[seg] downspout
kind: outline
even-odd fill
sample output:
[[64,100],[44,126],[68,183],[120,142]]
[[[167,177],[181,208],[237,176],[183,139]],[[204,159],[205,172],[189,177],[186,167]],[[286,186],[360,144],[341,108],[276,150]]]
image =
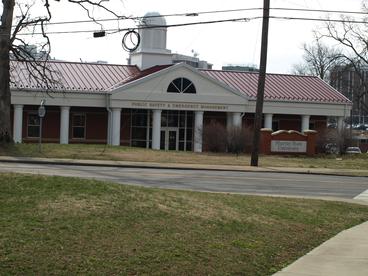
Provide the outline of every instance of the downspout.
[[241,116],[241,129],[243,129],[243,117],[244,117],[246,112],[242,112],[244,113],[241,113],[240,118]]
[[106,109],[108,112],[108,117],[107,134],[107,144],[110,145],[112,144],[111,126],[112,112],[110,106],[110,98],[111,94],[107,93],[105,98],[106,100]]

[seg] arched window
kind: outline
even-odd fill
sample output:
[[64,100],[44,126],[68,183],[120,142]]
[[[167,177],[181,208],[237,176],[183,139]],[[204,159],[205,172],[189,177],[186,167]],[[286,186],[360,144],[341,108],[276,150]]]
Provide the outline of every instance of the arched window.
[[196,93],[196,89],[194,85],[189,79],[185,78],[178,78],[174,80],[173,80],[168,87],[167,92],[172,93],[185,93],[194,94]]

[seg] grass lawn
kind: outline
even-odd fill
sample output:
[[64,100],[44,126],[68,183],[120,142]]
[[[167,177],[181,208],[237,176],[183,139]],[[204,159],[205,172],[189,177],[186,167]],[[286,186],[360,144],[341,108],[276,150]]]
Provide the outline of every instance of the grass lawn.
[[[37,144],[18,144],[5,147],[0,147],[0,155],[22,156],[35,157],[46,157],[82,159],[114,160],[176,163],[199,164],[228,165],[240,165],[242,166],[250,164],[250,155],[241,155],[237,156],[233,154],[219,153],[201,153],[170,151],[156,151],[147,149],[126,147],[117,147],[102,145],[96,145],[74,144],[67,145],[53,144],[44,144],[41,153],[39,153]],[[297,157],[293,156],[260,156],[260,166],[269,167],[287,167],[310,168],[327,168],[339,170],[341,169],[368,170],[368,154],[361,154],[359,155],[346,155],[338,158],[332,155],[312,157],[301,156]]]
[[340,202],[206,193],[153,189],[105,183],[96,181],[71,178],[5,174],[0,174],[0,270],[2,275],[73,275],[77,274],[100,275],[270,275],[344,229],[368,220],[368,207]]

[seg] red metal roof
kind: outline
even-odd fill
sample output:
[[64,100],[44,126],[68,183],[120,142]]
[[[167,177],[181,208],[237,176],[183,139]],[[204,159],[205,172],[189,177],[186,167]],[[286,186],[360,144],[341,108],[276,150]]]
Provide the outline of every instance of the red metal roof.
[[[154,66],[141,72],[137,66],[123,65],[117,65],[93,63],[81,63],[71,62],[49,61],[48,68],[52,71],[53,79],[58,80],[48,88],[52,91],[107,92],[113,89],[136,80],[141,79],[171,66],[167,65]],[[308,102],[324,102],[351,103],[348,99],[340,93],[320,79],[316,77],[277,74],[267,74],[266,78],[265,95],[265,100],[301,101]],[[256,98],[257,91],[258,73],[254,72],[223,71],[217,70],[199,70],[203,73],[214,79],[223,83],[238,91],[245,93],[248,97],[252,99]],[[11,88],[26,89],[47,89],[46,85],[42,83],[38,83],[31,77],[27,68],[31,62],[25,62],[11,61]]]
[[[48,71],[46,71],[46,75],[51,75],[54,82],[50,84],[49,89],[59,91],[68,91],[103,92],[107,91],[111,87],[123,81],[139,75],[141,72],[138,67],[126,65],[117,65],[93,63],[59,62],[61,61],[49,61],[47,64]],[[34,78],[31,77],[27,66],[30,67],[30,62],[11,61],[11,88],[28,89],[34,89],[47,88],[46,84],[42,83],[37,83]],[[42,74],[37,74],[37,70],[31,69],[33,73],[39,76]]]
[[110,88],[109,90],[113,90],[113,89],[128,83],[135,81],[152,74],[162,70],[169,67],[173,65],[174,64],[169,64],[167,65],[157,65],[146,69],[141,71],[137,74],[133,75],[129,78],[127,78]]
[[[349,99],[347,98],[318,77],[308,76],[303,76],[280,74],[267,74],[266,78],[265,91],[264,96],[265,100],[301,101],[312,102],[325,102],[350,103]],[[228,85],[234,89],[243,92],[249,97],[255,99],[257,95],[258,73],[254,72],[224,71],[216,70],[199,70],[203,73],[219,81]]]

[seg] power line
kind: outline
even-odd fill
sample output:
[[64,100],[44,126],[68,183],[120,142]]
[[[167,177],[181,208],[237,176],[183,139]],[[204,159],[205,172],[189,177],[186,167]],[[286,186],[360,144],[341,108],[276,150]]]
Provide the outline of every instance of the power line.
[[[122,16],[115,18],[109,18],[92,20],[92,19],[85,20],[65,21],[54,22],[50,22],[44,25],[56,25],[73,24],[77,24],[99,22],[117,21],[124,20],[141,20],[147,18],[177,17],[182,16],[190,17],[208,14],[225,13],[262,10],[264,8],[242,8],[238,9],[216,10],[210,11],[192,12],[182,13],[178,13],[159,15],[144,16],[140,17]],[[306,12],[329,13],[352,14],[356,14],[367,15],[367,12],[357,11],[338,10],[318,9],[294,8],[288,8],[277,7],[273,8],[270,8],[270,10],[279,11],[293,11]]]
[[226,13],[232,12],[251,11],[258,10],[262,10],[262,8],[244,8],[242,9],[236,9],[220,10],[206,11],[198,12],[176,13],[172,14],[154,15],[137,17],[125,16],[120,16],[116,18],[97,19],[95,20],[90,19],[86,20],[67,21],[51,22],[45,24],[45,26],[50,25],[76,24],[84,23],[105,22],[109,21],[130,20],[140,20],[148,18],[152,18],[173,17],[177,17],[181,16],[190,17],[198,16],[202,14]]
[[[133,29],[135,30],[144,29],[162,28],[179,27],[195,25],[212,24],[218,23],[233,22],[248,22],[252,20],[257,18],[248,19],[250,18],[234,18],[232,19],[217,20],[211,21],[205,21],[195,22],[185,23],[166,25],[155,25],[139,26],[134,28],[130,28],[116,29],[117,28],[104,30],[107,33],[111,33],[109,34],[120,32],[125,32],[130,31]],[[69,34],[84,33],[88,33],[95,32],[95,30],[77,30],[73,31],[64,31],[44,32],[48,35],[53,34]],[[43,33],[41,32],[36,32],[32,33],[20,33],[17,35],[42,35]]]
[[356,14],[367,15],[367,12],[357,11],[336,10],[320,9],[314,9],[296,8],[269,8],[272,10],[292,11],[294,11],[310,12],[327,13],[331,13],[350,14]]
[[344,23],[361,24],[368,24],[368,21],[363,20],[359,20],[339,19],[328,19],[316,18],[298,17],[277,16],[270,16],[271,19],[293,20],[311,21],[328,22]]
[[[176,24],[162,25],[153,25],[141,26],[130,28],[121,28],[123,29],[117,28],[103,30],[107,33],[110,34],[121,32],[126,32],[132,30],[132,29],[137,30],[143,29],[162,28],[181,27],[186,26],[199,25],[220,23],[231,22],[248,22],[252,20],[262,19],[262,16],[256,16],[258,17],[244,18],[236,18],[220,20],[206,21],[193,22]],[[313,21],[324,22],[348,23],[357,24],[368,24],[368,22],[364,20],[334,19],[313,18],[303,17],[276,16],[269,16],[270,19],[289,20]],[[66,34],[89,33],[97,31],[95,30],[76,30],[72,31],[56,31],[46,32],[44,33],[50,35],[55,34]],[[42,35],[42,32],[34,32],[32,33],[19,33],[18,35],[24,36],[33,35]]]

